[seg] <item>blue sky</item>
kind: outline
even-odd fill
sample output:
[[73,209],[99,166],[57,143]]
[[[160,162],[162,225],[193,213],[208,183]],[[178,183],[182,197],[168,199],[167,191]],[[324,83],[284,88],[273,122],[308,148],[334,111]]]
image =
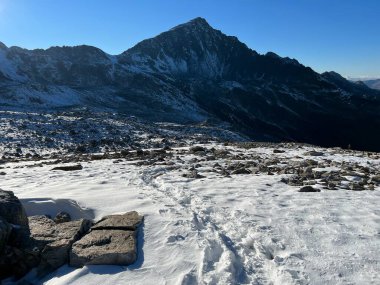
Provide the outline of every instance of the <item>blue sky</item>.
[[234,35],[251,48],[261,53],[273,51],[280,55],[295,58],[319,72],[334,70],[345,76],[358,77],[380,77],[380,0],[235,0],[231,1],[217,0],[62,0],[0,0],[0,40],[8,46],[16,45],[27,48],[47,48],[52,46],[88,44],[96,46],[111,54],[118,54],[145,38],[152,37],[174,26],[199,16],[206,18],[211,25],[229,35]]

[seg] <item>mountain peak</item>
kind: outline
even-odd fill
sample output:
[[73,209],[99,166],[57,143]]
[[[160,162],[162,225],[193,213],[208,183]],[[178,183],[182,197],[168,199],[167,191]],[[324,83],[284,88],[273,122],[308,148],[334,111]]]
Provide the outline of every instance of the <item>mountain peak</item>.
[[205,25],[209,26],[209,25],[205,18],[199,17],[197,17],[193,19],[188,22],[188,23],[192,23],[200,25]]
[[205,19],[201,17],[197,17],[185,23],[179,25],[171,29],[172,30],[182,29],[185,28],[207,30],[213,30],[213,29],[210,25]]

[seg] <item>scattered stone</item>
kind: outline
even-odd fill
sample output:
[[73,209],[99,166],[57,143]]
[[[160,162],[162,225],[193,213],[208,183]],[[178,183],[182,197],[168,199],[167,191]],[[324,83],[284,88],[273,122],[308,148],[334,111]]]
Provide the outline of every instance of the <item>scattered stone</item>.
[[192,169],[194,170],[190,170],[190,172],[186,174],[181,175],[186,178],[197,179],[204,178],[205,176],[200,175],[197,171],[196,169]]
[[221,158],[227,158],[230,154],[231,153],[227,150],[223,149],[213,149],[213,153],[216,157]]
[[67,166],[63,166],[55,167],[52,169],[50,170],[54,171],[58,170],[65,171],[72,171],[81,170],[83,169],[82,165],[78,164],[78,165]]
[[69,222],[71,221],[71,217],[69,213],[65,212],[59,212],[56,216],[54,220],[56,224],[62,223]]
[[283,150],[275,149],[274,148],[273,153],[278,153],[276,154],[281,153],[285,153],[285,151]]
[[237,169],[231,172],[231,174],[236,174],[234,175],[239,174],[251,174],[251,173],[248,169],[244,168],[240,168],[238,169]]
[[300,192],[319,192],[322,190],[313,187],[311,186],[306,186],[302,187],[299,191]]
[[364,189],[364,187],[358,183],[350,183],[349,186],[350,189],[356,191],[363,191]]
[[0,172],[0,176],[3,176],[7,174],[4,172]]
[[188,150],[192,153],[204,152],[207,150],[203,147],[199,146],[194,146],[192,147]]
[[104,159],[104,155],[102,154],[94,154],[90,156],[90,160],[92,161]]
[[368,190],[375,190],[375,185],[373,184],[369,184],[368,186]]
[[380,184],[380,175],[376,175],[372,177],[371,178],[372,181],[378,183],[376,184]]
[[323,156],[324,154],[323,152],[313,151],[315,150],[307,152],[303,155],[316,156]]

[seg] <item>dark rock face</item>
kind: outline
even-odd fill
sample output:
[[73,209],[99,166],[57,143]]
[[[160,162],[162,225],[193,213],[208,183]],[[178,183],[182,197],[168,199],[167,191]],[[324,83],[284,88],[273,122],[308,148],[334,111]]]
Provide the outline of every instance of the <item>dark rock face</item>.
[[104,107],[156,121],[183,122],[197,122],[208,120],[218,125],[227,123],[232,129],[256,140],[275,141],[289,140],[329,146],[351,147],[355,149],[380,150],[380,92],[359,84],[348,81],[334,72],[319,74],[295,60],[281,57],[273,53],[261,55],[249,48],[235,37],[228,36],[212,28],[203,18],[198,18],[178,26],[151,39],[147,39],[119,55],[111,56],[94,47],[85,46],[54,48],[30,51],[15,47],[1,49],[6,58],[16,69],[11,73],[0,68],[0,104],[19,106],[21,91],[28,90],[30,104],[36,108],[56,106],[49,98],[55,96],[67,98],[67,105],[78,105],[94,107]]
[[5,191],[0,189],[0,216],[9,224],[13,224],[12,228],[11,235],[10,239],[12,244],[16,246],[19,246],[25,243],[29,235],[29,231],[28,220],[24,209],[19,199],[15,196],[13,192],[9,191]]
[[29,234],[30,234],[27,216],[23,207],[18,198],[10,191],[5,191],[0,189],[0,279],[13,275],[17,276],[21,276],[27,273],[30,268],[29,265],[34,262],[33,252],[30,252],[26,249],[29,243]]
[[8,241],[9,236],[11,232],[11,226],[6,220],[1,217],[0,218],[0,254],[2,253]]

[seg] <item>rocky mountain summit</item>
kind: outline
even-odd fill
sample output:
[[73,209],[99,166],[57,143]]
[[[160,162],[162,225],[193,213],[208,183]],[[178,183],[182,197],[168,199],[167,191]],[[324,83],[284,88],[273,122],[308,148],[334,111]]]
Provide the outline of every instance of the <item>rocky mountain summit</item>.
[[197,18],[189,22],[178,26],[153,38],[145,40],[119,55],[109,55],[97,48],[89,46],[61,47],[32,50],[0,45],[0,104],[2,110],[51,110],[64,107],[82,106],[137,116],[145,120],[178,123],[197,123],[205,121],[235,131],[254,140],[307,142],[324,146],[336,146],[378,151],[380,143],[380,93],[362,84],[350,82],[334,72],[319,74],[294,59],[284,58],[270,52],[264,55],[259,54],[242,43],[236,37],[228,36],[210,26],[205,19]]

